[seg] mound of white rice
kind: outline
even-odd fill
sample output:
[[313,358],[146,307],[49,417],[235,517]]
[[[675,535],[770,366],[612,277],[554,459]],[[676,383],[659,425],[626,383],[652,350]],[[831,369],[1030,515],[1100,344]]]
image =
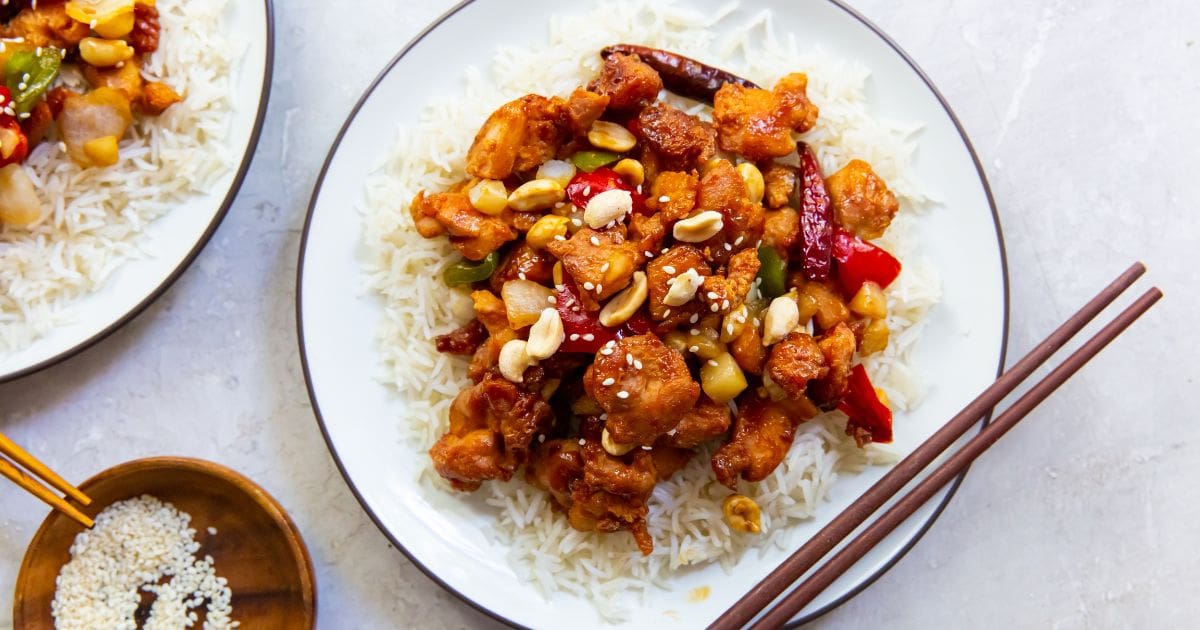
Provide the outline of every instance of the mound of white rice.
[[[836,171],[853,157],[868,160],[901,200],[902,213],[881,243],[905,262],[903,275],[889,290],[890,348],[865,360],[875,384],[886,390],[895,409],[904,411],[919,403],[922,387],[908,359],[926,313],[940,298],[936,273],[913,252],[906,227],[928,202],[910,175],[915,128],[872,118],[863,92],[870,73],[859,63],[830,57],[819,50],[800,51],[793,39],[777,37],[766,11],[727,40],[718,41],[710,28],[728,16],[734,5],[714,16],[701,16],[668,2],[646,0],[607,4],[589,14],[551,18],[549,40],[539,45],[497,51],[490,73],[469,69],[464,97],[430,105],[421,119],[402,129],[394,152],[367,184],[364,238],[370,287],[381,296],[387,317],[380,335],[383,380],[396,388],[414,414],[400,420],[412,448],[428,461],[424,452],[446,429],[449,403],[468,383],[465,361],[437,353],[430,338],[455,328],[473,315],[466,293],[447,292],[437,272],[458,258],[445,239],[425,240],[414,232],[405,204],[421,189],[443,189],[463,179],[466,153],[482,121],[500,104],[527,93],[564,95],[597,74],[600,47],[618,42],[647,44],[707,60],[767,86],[791,71],[808,72],[810,97],[821,109],[819,124],[805,138],[816,150],[827,173]],[[628,534],[601,535],[573,530],[544,493],[519,481],[484,485],[497,516],[492,536],[510,549],[516,574],[548,591],[563,590],[591,600],[605,619],[623,620],[631,597],[653,587],[670,588],[670,574],[679,567],[717,562],[730,569],[748,548],[782,544],[787,525],[811,518],[840,474],[896,459],[885,447],[858,448],[844,433],[845,417],[836,411],[803,425],[785,462],[765,481],[740,487],[762,507],[763,535],[734,535],[722,519],[721,503],[730,491],[714,481],[706,452],[695,458],[684,471],[658,486],[651,501],[649,527],[655,542],[654,554],[643,558]],[[429,467],[422,482],[450,492]]]
[[[225,145],[232,114],[230,75],[241,50],[225,38],[222,25],[227,0],[160,0],[161,44],[142,69],[146,79],[167,83],[185,98],[159,117],[138,118],[120,148],[121,160],[117,167],[84,169],[73,163],[53,137],[34,150],[25,165],[49,213],[33,228],[0,227],[0,353],[22,349],[57,326],[75,318],[72,308],[77,299],[98,289],[125,260],[147,256],[142,237],[144,227],[192,195],[209,191],[217,180],[234,166],[235,158]],[[77,71],[65,68],[62,80],[68,87],[81,88],[87,84]]]

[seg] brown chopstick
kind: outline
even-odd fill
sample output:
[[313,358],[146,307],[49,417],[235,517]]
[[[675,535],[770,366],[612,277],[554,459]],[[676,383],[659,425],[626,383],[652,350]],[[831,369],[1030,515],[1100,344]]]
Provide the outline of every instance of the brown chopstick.
[[777,628],[786,623],[899,525],[923,505],[951,480],[963,472],[969,465],[1115,339],[1162,297],[1162,292],[1155,288],[1148,291],[1021,397],[1008,409],[871,524],[858,536],[838,552],[754,624],[752,628]]
[[48,467],[2,433],[0,433],[0,453],[11,459],[17,464],[36,475],[53,487],[82,505],[87,506],[91,504],[91,499]]
[[926,441],[900,462],[848,508],[834,519],[709,626],[711,630],[729,630],[742,627],[757,615],[884,504],[999,403],[1145,273],[1145,266],[1140,262],[1134,264],[1031,351]]
[[94,525],[93,520],[82,513],[78,509],[31,477],[6,459],[0,456],[0,473],[55,509],[65,514],[85,527],[90,528]]

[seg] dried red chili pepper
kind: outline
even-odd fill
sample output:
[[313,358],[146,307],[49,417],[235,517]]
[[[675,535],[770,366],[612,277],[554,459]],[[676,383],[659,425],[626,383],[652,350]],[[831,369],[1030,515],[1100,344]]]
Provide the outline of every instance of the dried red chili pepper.
[[578,290],[570,280],[559,287],[556,298],[556,308],[562,321],[566,338],[560,347],[558,352],[577,353],[595,353],[610,341],[647,333],[652,327],[649,319],[641,310],[619,328],[606,328],[598,322],[598,312],[589,312],[584,309],[580,301]]
[[886,289],[900,274],[902,266],[898,260],[885,250],[871,243],[862,240],[841,228],[836,228],[834,235],[833,257],[837,263],[834,273],[843,295],[849,300],[856,294],[865,282],[871,281]]
[[603,49],[600,54],[605,58],[613,54],[623,54],[636,55],[645,63],[658,72],[666,88],[676,94],[711,104],[717,91],[726,83],[732,83],[749,88],[757,88],[757,84],[729,72],[668,51],[644,46],[625,44],[617,44]]
[[869,442],[890,443],[893,439],[893,416],[891,411],[880,399],[863,366],[860,364],[853,367],[849,379],[849,388],[838,408],[849,417],[846,432],[856,440],[860,447]]
[[793,202],[800,214],[801,238],[797,241],[801,249],[802,267],[806,277],[814,281],[823,282],[830,277],[833,244],[834,218],[830,199],[817,156],[807,144],[800,144],[799,149],[800,165],[797,171],[796,185],[793,189]]

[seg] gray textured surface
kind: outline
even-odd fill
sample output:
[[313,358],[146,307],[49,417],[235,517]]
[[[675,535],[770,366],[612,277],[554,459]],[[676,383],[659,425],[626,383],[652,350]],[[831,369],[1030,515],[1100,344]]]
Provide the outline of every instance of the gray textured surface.
[[[1131,261],[1142,257],[1169,297],[1155,312],[976,465],[955,499],[924,540],[877,584],[815,625],[822,628],[1031,627],[1069,628],[1186,627],[1195,621],[1200,572],[1193,559],[1200,540],[1200,429],[1196,426],[1197,273],[1200,80],[1200,6],[1191,0],[1137,1],[933,0],[917,3],[858,0],[854,5],[898,39],[941,87],[972,135],[993,185],[1008,238],[1013,297],[1012,352],[1020,354]],[[344,116],[380,67],[415,33],[449,6],[448,0],[368,0],[353,12],[317,0],[283,0],[277,8],[277,67],[267,124],[250,175],[230,215],[196,264],[166,296],[125,329],[72,361],[0,389],[0,428],[74,480],[136,456],[187,454],[230,464],[260,482],[289,508],[306,537],[319,573],[322,628],[406,626],[418,620],[424,628],[477,627],[489,623],[424,577],[374,528],[338,475],[313,420],[300,371],[293,321],[293,286],[300,227],[315,175]],[[13,581],[24,548],[45,510],[11,485],[0,485],[0,626],[9,622]]]

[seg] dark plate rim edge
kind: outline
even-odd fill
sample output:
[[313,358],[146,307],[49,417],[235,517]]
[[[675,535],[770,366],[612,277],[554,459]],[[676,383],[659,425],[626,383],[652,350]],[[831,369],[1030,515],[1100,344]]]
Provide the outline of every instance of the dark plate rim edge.
[[7,374],[0,374],[0,385],[18,380],[45,370],[76,356],[107,338],[128,324],[167,292],[191,265],[207,245],[230,210],[239,193],[257,150],[260,137],[264,126],[273,77],[275,33],[273,9],[273,0],[263,0],[266,18],[266,55],[264,61],[264,74],[255,121],[244,156],[220,208],[192,248],[178,265],[153,291],[104,329],[71,347],[49,358]]
[[[302,305],[303,297],[304,266],[312,219],[326,176],[346,134],[360,111],[382,81],[410,50],[422,41],[426,36],[475,0],[462,0],[423,29],[397,53],[371,82],[350,112],[335,138],[316,180],[305,219],[299,251],[295,302],[298,344],[305,383],[314,415],[335,465],[357,501],[387,540],[432,581],[474,609],[497,621],[514,628],[523,626],[481,605],[451,586],[413,556],[388,530],[366,501],[346,470],[328,431],[312,382],[305,341]],[[911,56],[877,25],[840,0],[825,0],[860,22],[893,49],[916,74],[933,94],[950,119],[972,159],[992,215],[1000,257],[1004,298],[1002,336],[997,377],[1004,372],[1008,351],[1010,319],[1010,280],[1007,252],[999,214],[990,184],[977,153],[960,120],[942,93]],[[789,622],[787,628],[794,628],[815,620],[862,592],[896,564],[922,539],[945,509],[966,477],[969,467],[954,480],[934,511],[911,538],[882,566],[844,594],[828,604]],[[981,427],[991,420],[990,413],[981,423]]]

